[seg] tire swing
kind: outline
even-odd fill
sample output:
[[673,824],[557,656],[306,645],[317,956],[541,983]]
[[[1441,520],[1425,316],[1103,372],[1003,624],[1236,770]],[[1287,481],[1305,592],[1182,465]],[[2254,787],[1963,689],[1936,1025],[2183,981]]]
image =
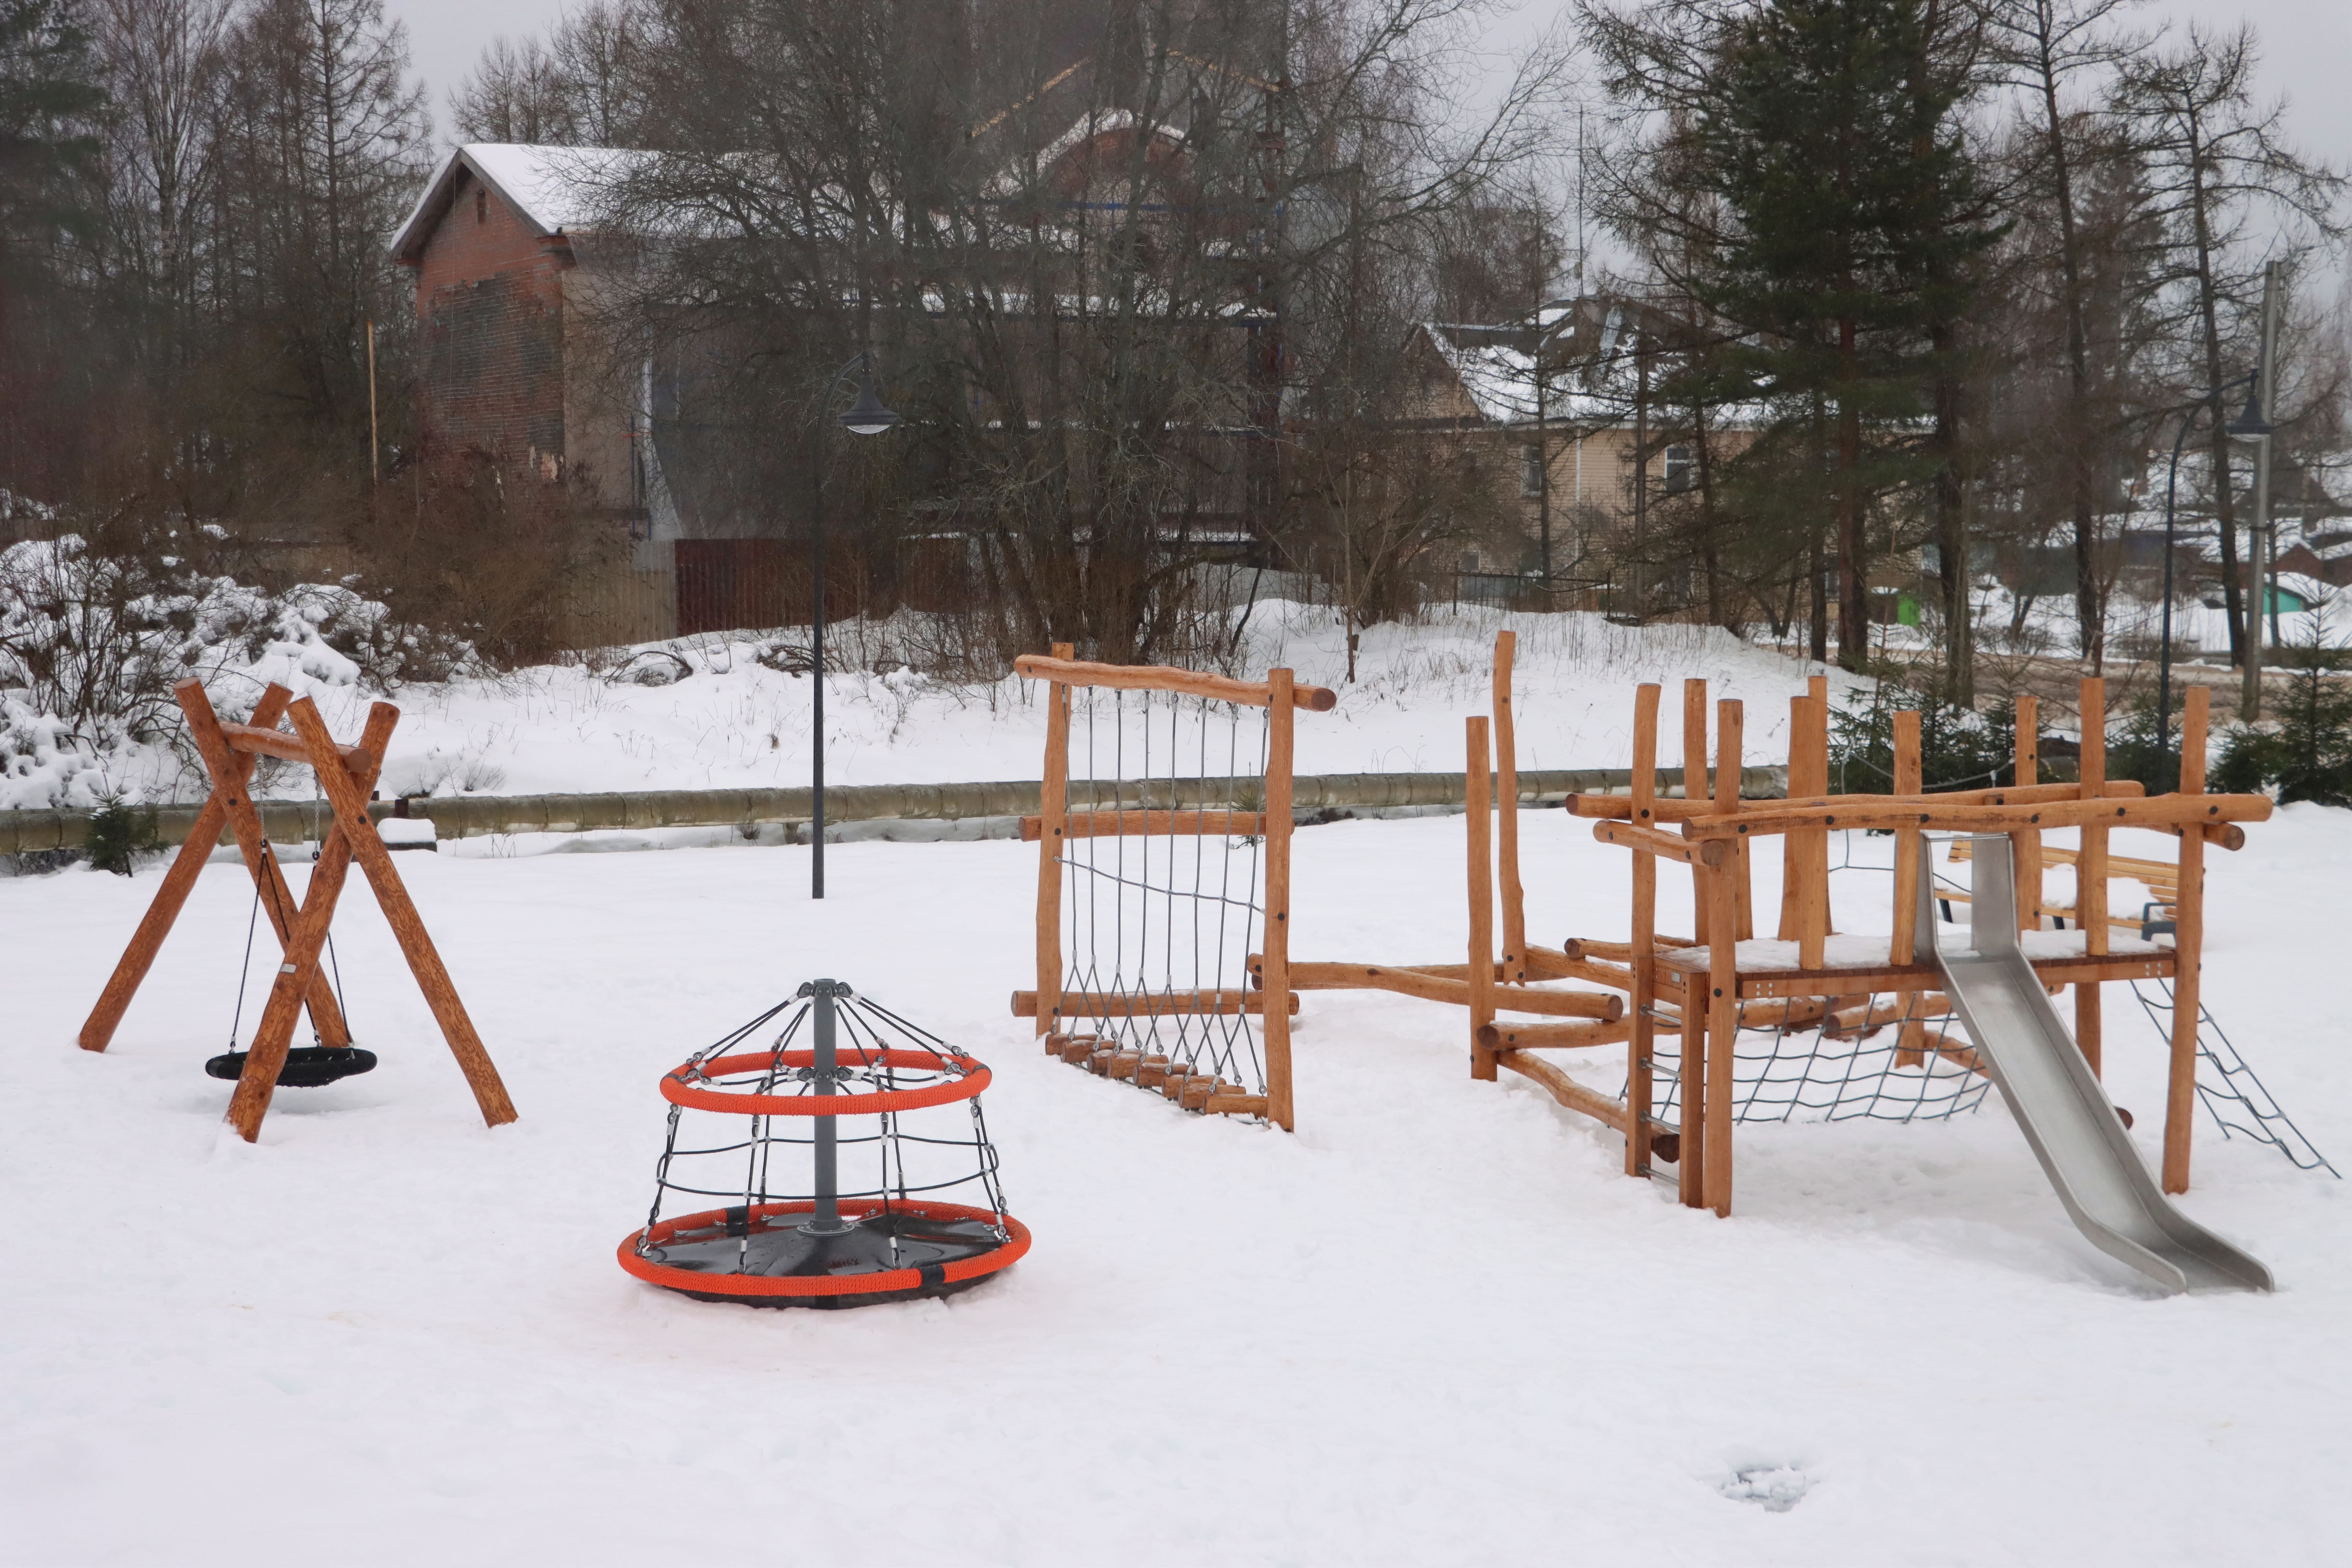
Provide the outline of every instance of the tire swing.
[[[635,1278],[702,1300],[835,1309],[951,1295],[1013,1264],[1029,1249],[1030,1232],[1006,1212],[979,1099],[991,1079],[982,1063],[836,982],[818,979],[664,1076],[659,1088],[671,1109],[648,1224],[619,1245],[619,1265]],[[969,1106],[969,1136],[903,1131],[902,1115],[962,1102]],[[843,1146],[873,1152],[873,1183],[843,1186]],[[727,1202],[664,1218],[664,1206],[714,1198]],[[874,1119],[874,1131],[842,1134],[842,1118]],[[741,1048],[773,1027],[769,1045]],[[961,1189],[971,1204],[936,1196]]]

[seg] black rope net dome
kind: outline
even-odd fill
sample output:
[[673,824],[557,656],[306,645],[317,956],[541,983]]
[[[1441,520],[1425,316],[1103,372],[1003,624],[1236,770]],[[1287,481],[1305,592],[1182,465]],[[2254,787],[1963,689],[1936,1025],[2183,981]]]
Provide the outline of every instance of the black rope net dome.
[[991,1076],[979,1060],[836,982],[820,979],[701,1051],[660,1081],[671,1109],[648,1224],[620,1245],[620,1266],[636,1278],[700,1299],[767,1306],[845,1307],[954,1294],[1017,1260],[1031,1244],[1028,1231],[1007,1212],[979,1099]]

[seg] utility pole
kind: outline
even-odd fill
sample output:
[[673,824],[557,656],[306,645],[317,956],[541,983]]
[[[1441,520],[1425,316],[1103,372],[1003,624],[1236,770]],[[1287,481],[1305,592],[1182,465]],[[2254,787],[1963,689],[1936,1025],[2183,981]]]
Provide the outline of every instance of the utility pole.
[[380,482],[380,443],[378,421],[375,357],[375,327],[371,316],[366,321],[366,355],[368,380],[370,426],[371,487]]
[[[2239,720],[2247,722],[2261,717],[2263,623],[2267,609],[2271,623],[2271,641],[2274,647],[2279,640],[2275,611],[2275,544],[2270,513],[2270,485],[2273,436],[2264,435],[2255,442],[2254,510],[2250,543],[2251,597],[2247,622]],[[2276,337],[2280,306],[2277,261],[2272,260],[2264,268],[2261,344],[2255,391],[2256,404],[2265,425],[2274,421]]]

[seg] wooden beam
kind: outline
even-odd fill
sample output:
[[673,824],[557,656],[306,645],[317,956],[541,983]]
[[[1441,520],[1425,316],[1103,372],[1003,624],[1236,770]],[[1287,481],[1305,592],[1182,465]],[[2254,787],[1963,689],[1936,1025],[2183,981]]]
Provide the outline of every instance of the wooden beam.
[[1491,698],[1496,763],[1497,866],[1502,926],[1501,979],[1515,984],[1528,979],[1524,890],[1521,879],[1518,848],[1518,790],[1516,760],[1515,716],[1511,698],[1516,637],[1512,631],[1503,630],[1496,634]]
[[1265,815],[1265,928],[1263,963],[1258,980],[1267,999],[1279,1001],[1265,1016],[1262,1033],[1265,1064],[1266,1104],[1257,1111],[1287,1132],[1295,1129],[1293,1067],[1289,1020],[1298,1004],[1290,988],[1289,971],[1293,816],[1292,807],[1295,706],[1293,671],[1279,668],[1269,672],[1268,752],[1264,779]]
[[[1685,799],[1708,798],[1706,743],[1707,733],[1706,681],[1702,678],[1685,678],[1682,724]],[[1691,868],[1694,910],[1694,939],[1702,946],[1711,942],[1708,902],[1704,895],[1706,865],[1720,863],[1676,858]]]
[[[1025,654],[1014,659],[1014,672],[1025,679],[1045,679],[1068,686],[1170,692],[1265,708],[1275,700],[1272,682],[1247,682],[1219,675],[1162,666],[1119,666]],[[1292,683],[1289,699],[1295,707],[1322,712],[1337,707],[1337,693],[1328,689]]]
[[1494,1081],[1497,1068],[1484,1032],[1494,1023],[1495,959],[1492,931],[1491,826],[1488,795],[1489,754],[1488,720],[1473,716],[1465,721],[1466,850],[1466,889],[1469,930],[1466,958],[1470,1018],[1470,1075],[1474,1080]]
[[[2191,831],[2181,836],[2178,875],[2179,893],[2175,905],[2175,977],[2162,1174],[2162,1188],[2168,1194],[2183,1194],[2189,1189],[2195,1100],[2195,1080],[2201,1005],[2201,949],[2203,927],[2203,837]],[[2179,794],[2190,803],[2201,798],[2205,782],[2210,690],[2194,684],[2187,690],[2179,769]]]
[[[1699,1128],[1705,1143],[1703,1184],[1708,1206],[1720,1217],[1729,1215],[1732,1200],[1736,1047],[1742,1009],[1737,995],[1736,969],[1741,865],[1736,855],[1697,871],[1697,894],[1708,910],[1708,924],[1718,939],[1710,948],[1705,1030],[1694,1030],[1691,1006],[1684,1009],[1685,1063],[1694,1039],[1705,1039],[1706,1117]],[[1726,700],[1718,731],[1717,805],[1727,815],[1739,815],[1738,785],[1743,768],[1741,709],[1738,703]]]
[[368,816],[366,798],[344,766],[311,700],[300,699],[290,705],[288,717],[310,750],[312,766],[385,917],[488,1125],[496,1126],[516,1120],[516,1111],[415,906]]
[[[2025,805],[2081,799],[2078,784],[2054,784],[2026,789],[2010,787],[1933,792],[1927,798],[1947,806]],[[1571,794],[1562,798],[1570,816],[1584,818],[1630,820],[1632,809],[1629,795]],[[1885,804],[1886,795],[1791,795],[1786,799],[1757,804],[1755,809],[1837,809]],[[1671,825],[1720,815],[1713,800],[1659,798],[1654,803],[1654,816],[1659,824]],[[2144,787],[2135,780],[2108,780],[2100,794],[2105,799],[2137,799],[2145,797]]]
[[[1233,989],[1199,989],[1132,994],[1066,991],[1060,994],[1061,1016],[1066,1020],[1144,1016],[1265,1015],[1269,991]],[[1012,1016],[1025,1018],[1038,1017],[1039,997],[1034,991],[1015,990],[1011,996]],[[1297,994],[1286,992],[1285,1016],[1297,1016],[1300,1005]]]
[[[1047,731],[1041,788],[1040,847],[1035,912],[1035,939],[1036,1030],[1041,1036],[1059,1029],[1064,960],[1061,946],[1062,852],[1066,836],[1070,703],[1068,685],[1050,680],[1047,687]],[[1053,644],[1054,657],[1066,661],[1074,647],[1070,643]]]
[[[1472,1006],[1473,988],[1467,978],[1440,977],[1417,969],[1339,963],[1295,963],[1290,966],[1293,990],[1379,990],[1448,1005]],[[1501,984],[1491,987],[1492,1006],[1502,1011],[1562,1016],[1614,1019],[1623,1016],[1624,998],[1612,994],[1538,990],[1521,985]]]
[[2046,831],[2095,825],[2177,831],[2191,825],[2267,821],[2274,807],[2266,795],[2181,795],[2141,799],[2063,802],[2005,806],[1947,807],[1934,796],[1917,797],[1918,805],[1879,797],[1879,805],[1824,810],[1775,804],[1750,807],[1737,819],[1706,818],[1684,823],[1685,832],[1693,838],[1735,838],[1831,827],[1895,830],[1912,826],[1929,832],[2011,833],[2030,827]]
[[[2021,931],[2041,930],[2043,896],[2043,867],[2041,833],[2028,830],[2012,834],[2019,927]],[[2039,784],[2038,742],[2038,697],[2022,693],[2015,699],[2015,722],[2013,728],[2013,766],[2016,784],[2026,788]]]
[[[2110,945],[2108,925],[2109,828],[2088,825],[2081,830],[2081,848],[2074,858],[2077,874],[2074,913],[2085,933],[2086,955],[2105,955]],[[2084,800],[2096,799],[2105,781],[2105,697],[2103,679],[2085,676],[2079,683],[2078,715],[2079,746],[2078,784]],[[2100,1075],[2103,1063],[2103,989],[2095,982],[2075,987],[2075,1040],[2094,1075]]]
[[[284,960],[276,975],[226,1115],[247,1142],[256,1139],[289,1051],[294,1029],[308,989],[320,980],[319,963],[353,855],[349,835],[339,816],[322,837]],[[340,750],[356,759],[348,764],[353,787],[363,799],[373,788],[399,712],[391,704],[374,703],[358,746]]]
[[1657,830],[1606,820],[1594,823],[1593,837],[1601,842],[1621,846],[1691,866],[1717,866],[1733,858],[1733,846],[1721,840],[1693,841]]
[[1540,1085],[1562,1106],[1591,1117],[1629,1137],[1635,1125],[1624,1104],[1580,1086],[1552,1063],[1516,1049],[1498,1053],[1496,1062]]
[[[79,1035],[79,1045],[85,1050],[104,1051],[179,914],[228,820],[227,791],[244,791],[255,763],[251,753],[232,757],[230,777],[215,784]],[[274,729],[292,694],[289,689],[273,684],[265,690],[253,716],[259,727]]]
[[[1517,1049],[1561,1048],[1580,1049],[1627,1041],[1633,1033],[1631,1018],[1612,1022],[1523,1023],[1497,1020],[1480,1026],[1477,1034],[1482,1047],[1491,1052]],[[1677,1032],[1669,1026],[1661,1032]]]
[[[188,731],[215,783],[243,858],[259,891],[261,906],[283,949],[290,944],[296,900],[270,847],[245,780],[250,773],[237,771],[238,754],[228,746],[221,725],[199,680],[186,679],[173,689],[188,721]],[[336,1047],[347,1047],[352,1039],[339,1005],[324,977],[316,977],[305,1001],[323,1044]],[[284,693],[280,705],[290,701],[292,692],[273,683],[263,694],[266,702],[273,692]]]
[[[1267,814],[1226,810],[1116,810],[1099,809],[1062,814],[1062,837],[1066,840],[1085,837],[1194,835],[1207,837],[1258,837],[1265,831]],[[1045,817],[1042,815],[1021,817],[1021,838],[1034,843],[1044,837]]]
[[[219,727],[223,737],[232,751],[242,753],[271,756],[284,761],[307,764],[310,760],[299,737],[273,727],[223,722]],[[357,761],[357,747],[337,746],[335,754],[348,765]]]

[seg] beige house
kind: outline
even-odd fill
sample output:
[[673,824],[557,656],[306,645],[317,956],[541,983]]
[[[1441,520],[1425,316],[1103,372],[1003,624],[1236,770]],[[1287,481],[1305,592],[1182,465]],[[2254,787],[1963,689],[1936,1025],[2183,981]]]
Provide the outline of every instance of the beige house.
[[[1687,595],[1656,538],[1699,481],[1699,456],[1686,413],[1656,403],[1648,389],[1665,359],[1666,326],[1636,303],[1590,296],[1548,302],[1527,318],[1496,324],[1426,323],[1421,340],[1432,365],[1426,418],[1477,433],[1492,444],[1496,484],[1517,500],[1521,536],[1516,559],[1465,561],[1465,572],[1531,578],[1530,588],[1548,582],[1554,602],[1615,610],[1632,594],[1652,613]],[[1709,428],[1713,454],[1718,458],[1745,448],[1756,432],[1752,419]]]

